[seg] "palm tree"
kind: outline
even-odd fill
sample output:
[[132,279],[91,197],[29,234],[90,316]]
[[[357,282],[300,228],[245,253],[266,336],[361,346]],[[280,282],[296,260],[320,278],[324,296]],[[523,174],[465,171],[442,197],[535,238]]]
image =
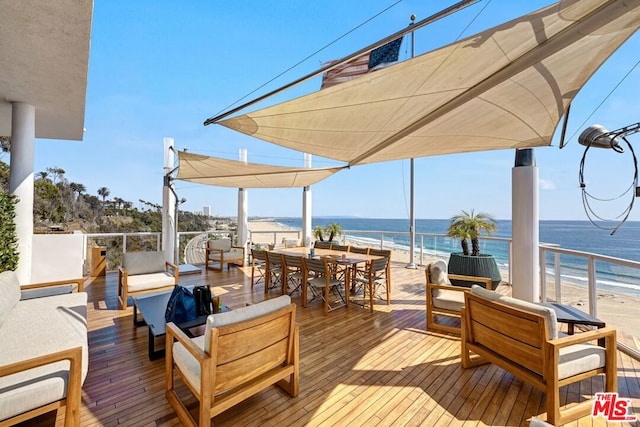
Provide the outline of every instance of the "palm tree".
[[472,249],[471,256],[477,256],[480,254],[479,238],[482,233],[489,237],[493,232],[497,231],[495,220],[490,214],[480,212],[476,214],[473,209],[469,212],[463,210],[460,214],[456,215],[451,218],[451,223],[447,231],[448,236],[460,239],[464,256],[469,254],[467,239],[471,239]]
[[318,226],[315,227],[313,232],[315,238],[321,240],[319,241],[324,241],[324,227],[318,225]]
[[103,204],[108,196],[110,195],[110,192],[108,188],[106,187],[100,187],[97,192],[98,195],[102,197]]
[[83,184],[79,183],[72,182],[68,185],[74,194],[75,198],[79,198],[80,197],[82,193],[86,191],[86,187]]
[[343,230],[342,226],[338,223],[332,223],[326,226],[326,230],[329,234],[329,241],[333,241],[334,237],[340,236],[342,234]]

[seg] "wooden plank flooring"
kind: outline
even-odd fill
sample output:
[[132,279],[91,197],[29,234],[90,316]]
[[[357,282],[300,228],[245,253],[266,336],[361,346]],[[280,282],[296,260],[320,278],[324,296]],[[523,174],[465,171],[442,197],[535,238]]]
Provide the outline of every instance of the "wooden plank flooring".
[[[428,333],[425,327],[424,268],[409,271],[400,263],[393,265],[392,305],[377,302],[373,314],[355,305],[331,312],[325,317],[317,301],[303,310],[299,294],[293,297],[299,308],[301,372],[299,397],[293,399],[276,387],[269,388],[214,418],[212,425],[227,426],[390,425],[454,426],[459,425],[527,425],[530,418],[545,411],[544,394],[491,364],[464,371],[460,366],[459,338],[451,335]],[[133,326],[131,306],[125,312],[117,309],[116,288],[117,274],[109,272],[105,278],[92,279],[86,287],[89,297],[88,315],[90,356],[89,373],[83,387],[82,426],[172,426],[180,424],[164,395],[164,360],[150,361],[147,356],[147,328]],[[238,307],[265,299],[261,283],[251,292],[249,267],[220,272],[209,272],[181,277],[181,284],[211,284],[227,306]],[[619,391],[621,396],[632,400],[632,411],[640,415],[640,363],[619,352]],[[602,390],[602,380],[593,379],[565,388],[563,400]],[[62,426],[62,410],[60,414],[48,414],[24,425]],[[589,415],[570,426],[607,426],[602,418],[593,419]]]

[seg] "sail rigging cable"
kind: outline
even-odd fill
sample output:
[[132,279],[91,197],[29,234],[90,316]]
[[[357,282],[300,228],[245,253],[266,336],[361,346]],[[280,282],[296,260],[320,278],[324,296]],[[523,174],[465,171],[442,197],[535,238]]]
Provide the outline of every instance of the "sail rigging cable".
[[[221,120],[235,113],[293,87],[321,74],[333,69],[361,55],[369,52],[408,33],[411,29],[407,27],[355,52],[336,61],[326,65],[313,72],[295,80],[288,84],[252,100],[240,106],[227,111],[214,117],[209,118],[204,121],[205,126],[216,123]],[[412,26],[413,31],[417,29],[432,23],[474,3],[480,0],[463,0],[439,12],[424,19]]]
[[640,64],[640,58],[629,70],[622,78],[610,91],[594,109],[592,112],[576,129],[569,139],[570,140],[574,138],[576,134],[584,128],[586,124],[591,118],[618,88],[628,77]]
[[286,69],[248,93],[232,103],[228,105],[216,113],[216,115],[220,114],[258,91],[282,76],[308,60],[352,33],[381,15],[400,3],[403,1],[401,0],[397,0],[397,1],[374,15],[340,36],[319,49],[308,55],[304,58]]

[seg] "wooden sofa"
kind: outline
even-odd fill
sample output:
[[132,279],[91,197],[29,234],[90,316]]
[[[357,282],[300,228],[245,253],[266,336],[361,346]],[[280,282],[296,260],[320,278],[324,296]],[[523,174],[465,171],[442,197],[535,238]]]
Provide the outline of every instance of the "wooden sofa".
[[244,266],[245,256],[245,248],[240,246],[232,246],[231,239],[226,238],[220,239],[209,240],[205,249],[205,268],[217,271],[222,271],[226,263],[228,269],[230,264],[241,266]]
[[128,296],[165,290],[172,290],[175,285],[179,283],[179,270],[177,265],[165,261],[165,253],[162,251],[147,251],[145,252],[128,252],[123,254],[122,264],[118,272],[118,301],[119,305],[122,309],[126,309],[128,305]]
[[[288,295],[276,298],[228,312],[213,314],[208,317],[203,337],[190,338],[173,323],[167,324],[165,369],[166,375],[166,396],[184,426],[210,426],[212,418],[273,384],[277,384],[295,398],[299,393],[299,329],[295,322],[296,310]],[[174,374],[178,374],[199,402],[199,423],[194,420],[182,399],[184,393],[176,393]]]
[[[474,285],[470,293],[465,293],[465,305],[462,311],[462,329],[461,348],[462,368],[469,368],[484,363],[493,363],[546,394],[547,421],[554,425],[560,425],[590,414],[593,402],[586,399],[561,411],[560,388],[596,375],[605,374],[605,392],[617,392],[617,376],[616,331],[610,327],[571,335],[559,334],[555,312],[549,308],[501,295]],[[604,348],[592,342],[604,338]]]
[[[21,300],[21,288],[16,275],[12,270],[0,273],[0,352],[0,426],[13,425],[65,406],[64,427],[80,426],[81,388],[88,371],[88,349],[86,316],[87,310],[87,293],[75,292]],[[33,285],[26,286],[33,290]]]
[[[492,279],[490,278],[460,275],[447,273],[447,264],[442,260],[428,264],[425,270],[426,282],[426,325],[427,331],[435,331],[451,333],[459,335],[461,331],[458,325],[462,308],[464,305],[464,294],[471,291],[471,284],[484,284],[485,288],[490,290],[492,286]],[[451,285],[450,278],[468,282],[470,286],[468,287]]]

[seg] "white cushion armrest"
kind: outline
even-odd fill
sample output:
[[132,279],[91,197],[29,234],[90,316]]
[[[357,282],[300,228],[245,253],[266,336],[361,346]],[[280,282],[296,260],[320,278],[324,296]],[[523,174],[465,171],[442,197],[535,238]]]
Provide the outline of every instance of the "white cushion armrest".
[[82,347],[74,347],[68,349],[5,365],[0,367],[0,380],[2,393],[0,393],[0,420],[7,419],[36,408],[65,399],[72,402],[79,402],[81,398],[82,368]]

